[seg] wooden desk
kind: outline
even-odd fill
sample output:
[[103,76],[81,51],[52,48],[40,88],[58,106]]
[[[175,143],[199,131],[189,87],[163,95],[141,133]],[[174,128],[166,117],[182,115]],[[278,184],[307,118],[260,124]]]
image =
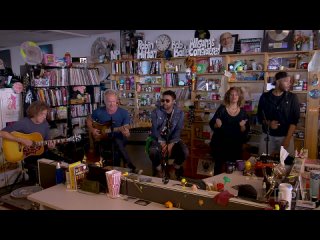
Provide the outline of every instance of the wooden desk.
[[178,208],[167,208],[162,204],[152,202],[146,206],[143,206],[133,203],[138,200],[138,198],[134,199],[124,200],[126,196],[114,199],[107,197],[106,194],[98,194],[68,190],[67,190],[65,185],[59,184],[36,193],[31,194],[26,198],[29,200],[40,204],[40,209],[43,210],[51,209],[58,210],[171,210]]
[[[265,209],[269,205],[239,198],[230,198],[228,205],[224,206],[217,204],[212,200],[219,192],[215,191],[209,191],[198,189],[197,191],[193,191],[190,187],[182,187],[179,181],[170,180],[168,184],[163,184],[161,178],[151,177],[152,182],[143,182],[133,181],[129,179],[127,183],[122,184],[122,192],[126,195],[149,200],[153,202],[162,203],[170,200],[174,206],[187,210],[251,210]],[[253,178],[250,182],[251,185],[253,180],[256,186],[262,186],[262,179],[255,180]],[[244,183],[237,180],[232,177],[233,181],[231,180],[233,185],[242,184]],[[238,175],[234,172],[235,177],[244,178],[243,181],[245,181],[246,177]],[[211,182],[210,177],[206,179],[202,180],[209,183]],[[231,178],[231,174],[226,174],[230,177]],[[224,175],[218,176],[223,178]],[[204,204],[199,204],[200,201]],[[226,189],[228,190],[228,185]]]
[[206,184],[211,185],[213,182],[218,183],[224,183],[224,179],[222,179],[226,176],[230,179],[230,183],[226,183],[225,190],[229,190],[228,191],[236,196],[238,195],[238,190],[231,188],[236,185],[249,184],[253,186],[256,190],[259,197],[259,194],[261,194],[263,182],[263,177],[249,176],[243,176],[242,172],[238,171],[235,171],[231,174],[223,173],[215,176],[203,179],[203,180]]

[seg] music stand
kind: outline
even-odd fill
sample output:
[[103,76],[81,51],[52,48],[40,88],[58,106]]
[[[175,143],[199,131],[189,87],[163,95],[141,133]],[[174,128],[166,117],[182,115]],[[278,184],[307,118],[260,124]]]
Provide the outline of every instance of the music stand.
[[[264,120],[265,121],[266,129],[266,133],[267,135],[265,139],[266,145],[266,155],[265,160],[268,160],[269,156],[270,158],[269,153],[269,149],[270,133],[270,127],[264,111],[262,111]],[[260,158],[261,160],[261,155]]]
[[112,166],[114,167],[115,152],[113,151],[115,150],[114,143],[114,139],[115,141],[114,136],[114,129],[112,117],[111,117],[110,121],[111,127],[110,125],[111,135],[111,143],[112,159]]

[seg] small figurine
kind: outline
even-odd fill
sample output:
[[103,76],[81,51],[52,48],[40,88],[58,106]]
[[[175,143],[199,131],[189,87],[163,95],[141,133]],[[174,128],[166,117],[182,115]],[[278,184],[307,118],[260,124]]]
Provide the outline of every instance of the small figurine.
[[187,183],[186,179],[184,178],[182,178],[181,181],[182,188],[186,188],[185,187]]
[[194,183],[191,188],[193,192],[196,192],[198,189],[196,185]]
[[165,207],[169,208],[173,208],[173,203],[171,201],[167,201],[166,203],[165,201]]

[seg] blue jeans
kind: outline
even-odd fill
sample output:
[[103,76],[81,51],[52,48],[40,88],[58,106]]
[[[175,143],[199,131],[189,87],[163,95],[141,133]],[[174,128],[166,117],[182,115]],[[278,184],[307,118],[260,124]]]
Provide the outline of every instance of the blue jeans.
[[[268,150],[268,154],[270,155],[273,153],[281,154],[280,153],[280,148],[285,137],[286,136],[270,136],[269,134]],[[259,152],[260,156],[262,153],[266,153],[266,140],[267,134],[263,133],[262,134],[260,137]],[[292,137],[290,141],[289,147],[286,149],[288,152],[290,156],[294,156],[294,137]]]

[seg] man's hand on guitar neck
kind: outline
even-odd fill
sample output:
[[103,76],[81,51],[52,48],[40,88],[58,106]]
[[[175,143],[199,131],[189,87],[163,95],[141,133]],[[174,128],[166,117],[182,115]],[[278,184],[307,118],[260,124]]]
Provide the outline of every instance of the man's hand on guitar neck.
[[53,149],[54,148],[56,144],[55,141],[48,140],[48,144],[47,145],[49,149]]
[[124,136],[128,138],[130,136],[130,132],[128,126],[129,125],[123,125],[125,126],[121,126],[119,129]]

